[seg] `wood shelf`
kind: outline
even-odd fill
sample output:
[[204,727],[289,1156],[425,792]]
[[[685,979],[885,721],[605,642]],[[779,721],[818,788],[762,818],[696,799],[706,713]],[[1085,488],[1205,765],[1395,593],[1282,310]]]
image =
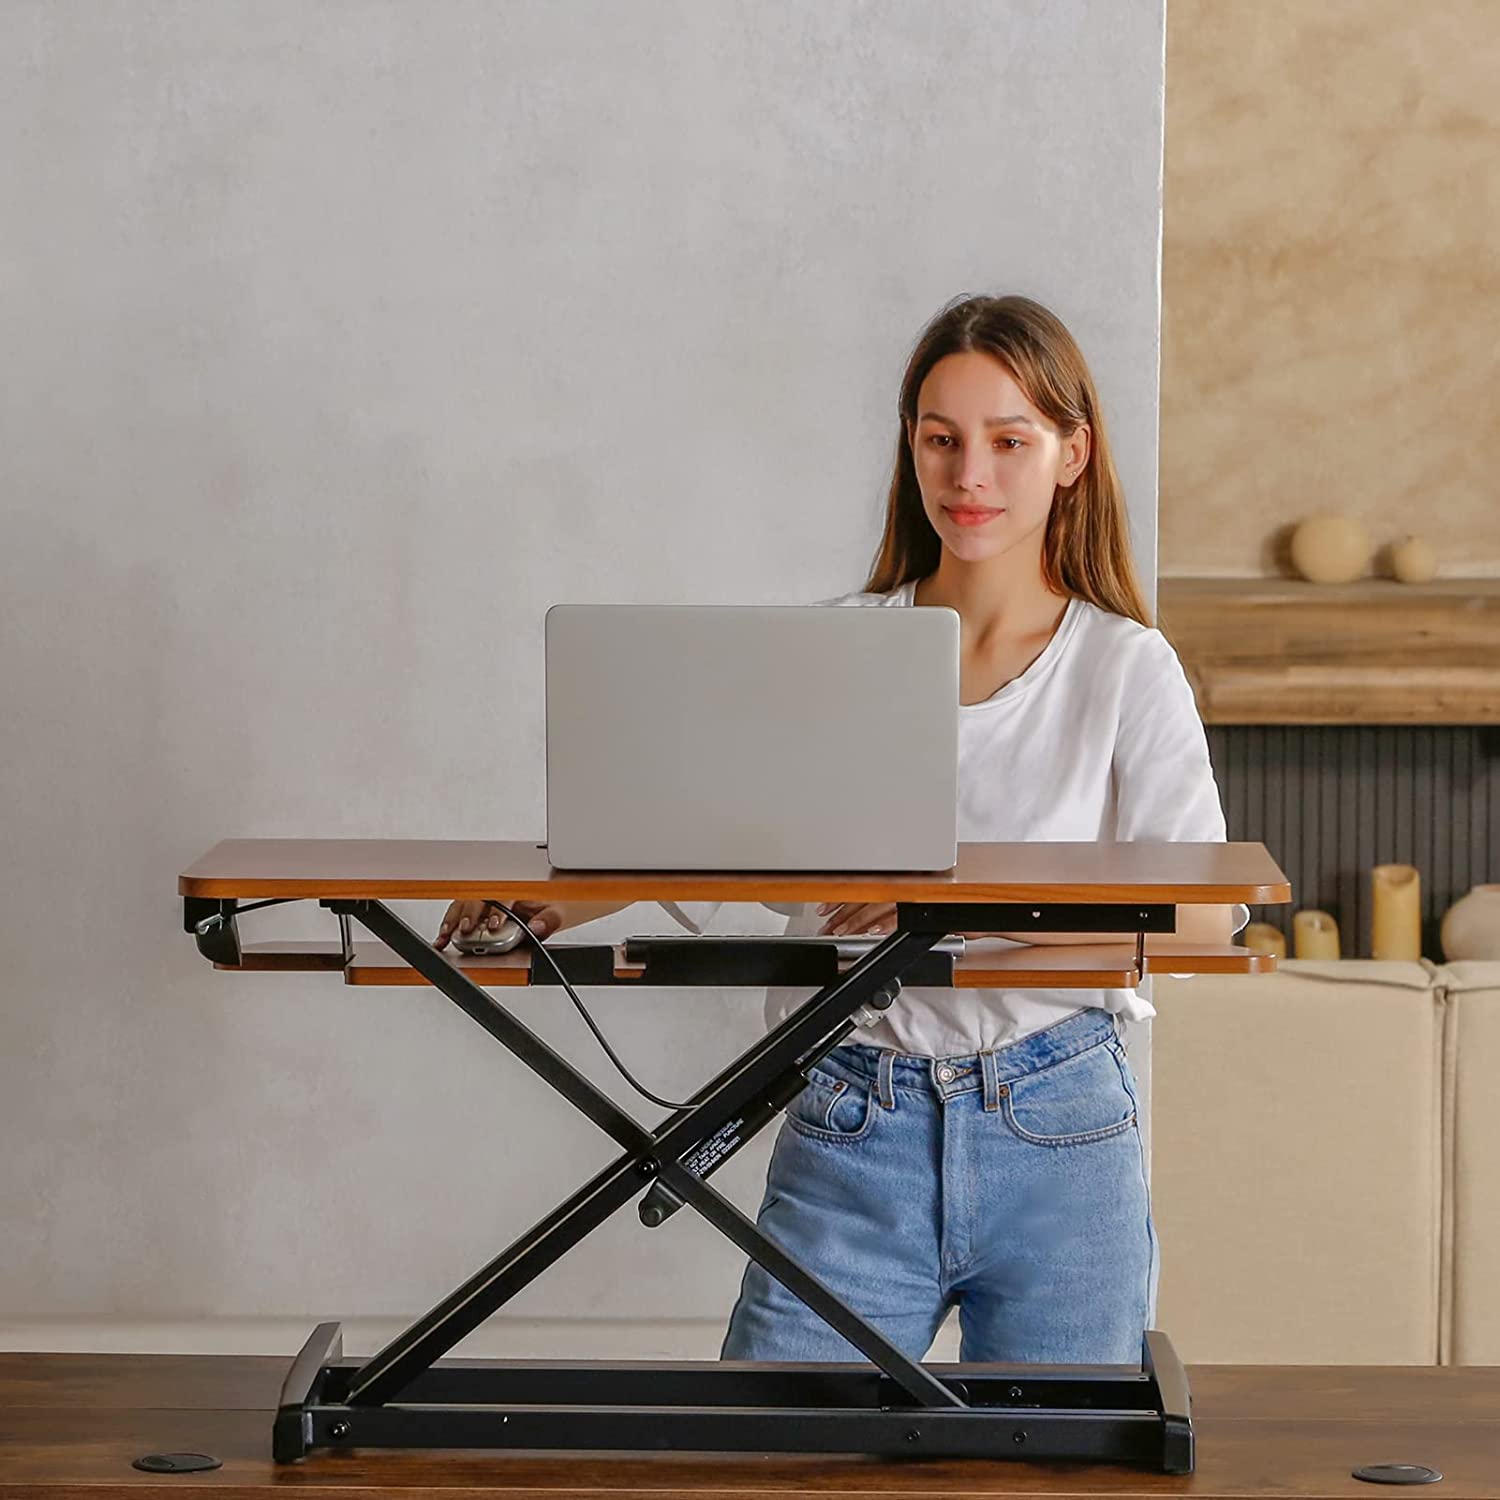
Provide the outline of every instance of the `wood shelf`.
[[[1000,939],[971,939],[954,967],[954,988],[1134,988],[1140,981],[1132,946],[1119,944],[1035,945],[1014,946]],[[1146,943],[1147,971],[1180,974],[1215,973],[1260,974],[1275,971],[1275,958],[1234,945],[1214,945],[1149,934]],[[268,942],[244,945],[242,969],[259,971],[336,970],[344,967],[337,942]],[[346,984],[384,987],[425,985],[426,980],[381,942],[365,941],[354,944],[354,960],[345,970]],[[467,977],[484,987],[527,986],[532,955],[518,950],[488,957],[461,957],[447,953]],[[623,945],[616,944],[613,973],[617,983],[642,980],[643,966],[625,963]]]
[[1249,725],[1500,724],[1500,578],[1446,579],[1419,586],[1372,579],[1341,585],[1318,585],[1292,579],[1167,578],[1159,581],[1159,625],[1176,650],[1192,683],[1204,723]]
[[214,968],[233,972],[239,970],[266,972],[337,972],[345,967],[340,943],[329,940],[272,940],[241,944],[241,961],[239,965],[214,964]]

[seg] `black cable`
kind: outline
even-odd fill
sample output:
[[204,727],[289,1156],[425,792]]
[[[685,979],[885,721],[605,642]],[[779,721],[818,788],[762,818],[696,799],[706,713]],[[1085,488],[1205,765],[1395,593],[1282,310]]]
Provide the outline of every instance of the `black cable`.
[[236,917],[240,914],[276,904],[285,904],[303,898],[272,898],[237,907],[231,915]]
[[676,1111],[693,1108],[697,1100],[684,1103],[667,1100],[656,1095],[639,1083],[624,1065],[592,1018],[541,937],[532,931],[527,923],[502,902],[485,898],[483,903],[486,908],[497,908],[518,925],[524,936],[533,946],[536,952],[544,956],[561,984],[613,1065],[629,1085],[645,1098],[658,1106]]
[[293,901],[304,899],[300,897],[291,898],[271,898],[246,905],[236,906],[230,913],[215,912],[195,923],[195,929],[204,929],[207,925],[220,923],[228,919],[236,918],[241,914],[277,904],[287,904]]

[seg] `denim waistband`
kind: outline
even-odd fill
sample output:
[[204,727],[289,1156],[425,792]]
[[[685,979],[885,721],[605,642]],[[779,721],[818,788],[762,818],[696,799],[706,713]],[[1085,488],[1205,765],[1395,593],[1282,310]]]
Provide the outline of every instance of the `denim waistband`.
[[944,1098],[982,1087],[987,1108],[993,1108],[1001,1084],[1040,1071],[1118,1035],[1116,1017],[1101,1008],[1090,1007],[1015,1042],[980,1053],[937,1058],[902,1053],[861,1043],[844,1044],[834,1049],[829,1058],[873,1084],[882,1106],[894,1106],[893,1090],[898,1087],[933,1092]]

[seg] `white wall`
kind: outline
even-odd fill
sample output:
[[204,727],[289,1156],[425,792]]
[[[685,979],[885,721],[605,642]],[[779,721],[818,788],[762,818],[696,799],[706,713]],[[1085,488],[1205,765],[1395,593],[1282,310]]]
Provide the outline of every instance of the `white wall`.
[[[324,977],[214,974],[179,928],[178,871],[226,836],[542,837],[541,616],[555,600],[800,602],[859,586],[876,540],[903,362],[924,320],[959,292],[1022,290],[1052,305],[1078,334],[1102,387],[1147,577],[1154,573],[1163,0],[587,3],[151,0],[120,6],[6,0],[0,6],[0,279],[7,377],[0,407],[5,801],[0,1158],[0,1320],[406,1319],[424,1310],[612,1154],[614,1148],[447,1003],[417,991],[348,990]],[[514,1304],[524,1318],[723,1320],[738,1284],[740,1256],[685,1213],[653,1236],[627,1211]],[[632,1065],[660,1092],[687,1091],[759,1030],[754,993],[619,995],[585,992]],[[566,1001],[540,991],[516,1006],[624,1102]],[[245,937],[326,935],[331,918],[300,906],[243,918]],[[753,1210],[766,1141],[717,1179]],[[404,903],[428,927],[441,907]]]

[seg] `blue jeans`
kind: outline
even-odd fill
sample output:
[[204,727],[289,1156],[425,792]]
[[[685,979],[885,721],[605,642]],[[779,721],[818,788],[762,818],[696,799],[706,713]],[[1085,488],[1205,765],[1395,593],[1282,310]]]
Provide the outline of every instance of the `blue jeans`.
[[[788,1108],[775,1145],[757,1223],[763,1232],[911,1358],[923,1359],[950,1306],[959,1307],[962,1361],[1139,1365],[1143,1333],[1155,1316],[1157,1250],[1137,1121],[1135,1082],[1111,1015],[1091,1007],[1008,1046],[976,1055],[932,1060],[856,1044],[837,1047],[811,1074],[811,1082]],[[866,1358],[753,1261],[748,1264],[720,1358],[771,1361],[855,1361]]]

